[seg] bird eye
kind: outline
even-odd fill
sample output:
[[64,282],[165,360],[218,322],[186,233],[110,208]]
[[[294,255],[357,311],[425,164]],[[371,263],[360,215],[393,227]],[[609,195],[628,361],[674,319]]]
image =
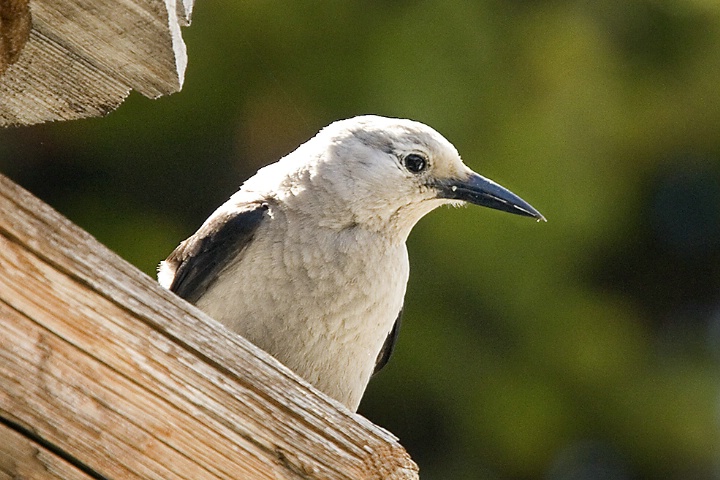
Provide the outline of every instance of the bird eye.
[[418,154],[410,154],[403,158],[403,163],[406,169],[412,173],[419,173],[423,171],[427,168],[428,163],[426,159],[422,156]]

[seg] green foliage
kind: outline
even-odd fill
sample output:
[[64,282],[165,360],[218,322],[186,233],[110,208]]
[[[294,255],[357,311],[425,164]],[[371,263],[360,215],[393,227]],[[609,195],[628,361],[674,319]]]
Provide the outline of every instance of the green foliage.
[[152,276],[155,266],[255,169],[280,157],[332,120],[367,113],[413,118],[432,125],[456,144],[467,164],[517,192],[548,217],[547,225],[482,209],[442,209],[422,221],[410,238],[411,275],[404,324],[396,356],[372,384],[360,412],[399,435],[421,466],[423,478],[582,479],[625,478],[717,478],[720,443],[720,242],[712,241],[720,225],[720,4],[714,1],[644,0],[598,2],[384,1],[358,2],[198,2],[192,27],[184,29],[190,60],[184,92],[155,102],[136,96],[106,118],[0,132],[0,168]]

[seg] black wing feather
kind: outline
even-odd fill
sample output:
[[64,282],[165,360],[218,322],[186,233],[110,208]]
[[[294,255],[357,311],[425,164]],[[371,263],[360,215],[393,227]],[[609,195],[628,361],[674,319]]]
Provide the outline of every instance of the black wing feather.
[[268,208],[267,204],[254,203],[215,218],[203,226],[193,235],[179,245],[170,255],[166,261],[167,264],[174,267],[175,273],[169,289],[193,304],[204,294],[228,262],[249,244],[255,232],[262,221]]
[[394,350],[399,334],[403,310],[401,309],[396,320],[383,345],[376,359],[373,375],[379,372],[388,362]]

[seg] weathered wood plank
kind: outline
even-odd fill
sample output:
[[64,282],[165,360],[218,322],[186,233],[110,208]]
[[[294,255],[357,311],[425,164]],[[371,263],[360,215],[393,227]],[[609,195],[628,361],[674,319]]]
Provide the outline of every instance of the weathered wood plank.
[[348,478],[417,478],[417,468],[393,436],[319,393],[266,354],[162,288],[48,207],[0,176],[0,307],[0,410],[0,415],[24,426],[107,478]]
[[[50,120],[68,120],[79,118],[104,115],[116,108],[129,95],[130,87],[99,70],[81,58],[68,56],[56,42],[33,30],[22,54],[26,61],[18,61],[8,69],[4,76],[0,77],[0,126],[17,125],[28,125]],[[38,72],[37,64],[43,65],[42,79]]]
[[133,89],[151,98],[179,91],[182,86],[187,60],[186,49],[180,33],[180,26],[189,24],[193,0],[30,0],[32,27],[28,40],[16,61],[0,77],[0,125],[29,124],[52,120],[64,120],[105,114],[118,106]]
[[[85,462],[103,462],[97,469],[115,478],[208,478],[208,472],[219,478],[233,477],[232,471],[240,471],[252,478],[266,478],[263,472],[273,472],[273,464],[239,465],[231,460],[238,445],[253,454],[239,457],[240,463],[262,457],[256,446],[231,432],[204,431],[204,414],[184,398],[183,385],[174,378],[178,358],[166,359],[167,351],[189,363],[197,361],[146,325],[138,325],[135,331],[124,330],[133,326],[112,321],[125,315],[120,306],[88,294],[83,286],[59,273],[36,257],[25,256],[19,246],[0,237],[0,271],[23,271],[29,274],[0,277],[0,291],[7,294],[6,304],[0,303],[0,315],[9,323],[0,342],[0,351],[10,353],[0,357],[2,377],[11,380],[13,373],[21,372],[23,381],[14,388],[0,393],[0,404],[13,406],[7,412],[38,429],[48,432],[42,436],[57,446],[72,443],[75,438],[90,437],[73,455]],[[191,389],[213,388],[201,379],[189,377]],[[202,462],[205,452],[196,450],[197,445],[214,450],[211,463]],[[104,428],[109,425],[123,425],[121,429]],[[155,415],[169,409],[175,410],[162,416]],[[189,460],[186,455],[197,456],[195,460]],[[245,436],[251,436],[252,431],[243,431]],[[222,406],[210,405],[215,410]]]
[[5,425],[0,424],[0,480],[34,479],[38,478],[64,480],[92,480],[92,478],[52,452],[23,435]]

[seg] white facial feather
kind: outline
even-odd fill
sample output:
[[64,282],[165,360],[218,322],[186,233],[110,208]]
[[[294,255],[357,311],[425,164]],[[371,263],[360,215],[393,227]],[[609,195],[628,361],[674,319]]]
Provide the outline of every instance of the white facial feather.
[[[263,168],[247,181],[235,197],[239,201],[245,201],[249,193],[271,195],[296,208],[307,210],[314,216],[320,215],[324,226],[342,228],[350,224],[358,224],[396,236],[398,241],[404,241],[415,223],[428,212],[442,204],[458,203],[448,199],[439,199],[432,185],[437,180],[466,177],[472,172],[463,164],[456,148],[441,135],[426,125],[409,120],[393,119],[375,116],[361,116],[331,124],[290,154],[273,164]],[[430,162],[428,170],[418,175],[407,171],[402,165],[402,158],[411,153],[423,155]]]

